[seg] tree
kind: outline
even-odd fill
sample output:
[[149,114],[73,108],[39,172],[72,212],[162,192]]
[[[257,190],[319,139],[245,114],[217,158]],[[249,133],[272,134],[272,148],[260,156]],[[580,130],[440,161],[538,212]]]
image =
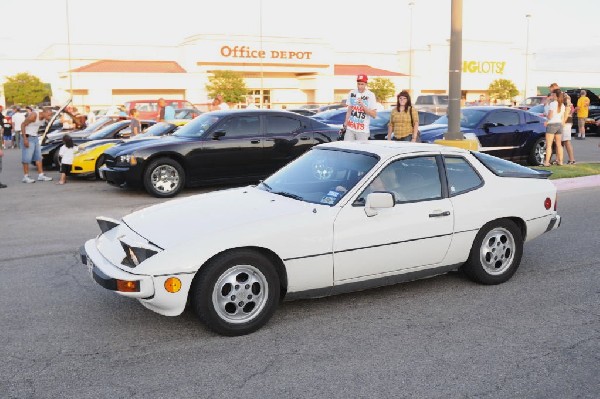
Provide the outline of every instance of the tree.
[[4,87],[6,102],[12,104],[24,104],[22,105],[38,104],[51,95],[51,91],[47,85],[42,82],[39,78],[28,73],[20,73],[13,76],[7,77]]
[[219,94],[223,94],[224,102],[231,103],[245,102],[248,90],[242,77],[236,72],[224,70],[226,71],[215,71],[213,76],[209,77],[209,83],[205,86],[210,98],[214,98]]
[[369,84],[369,90],[374,93],[378,101],[382,103],[386,101],[389,97],[393,97],[395,94],[395,87],[390,79],[377,77],[372,80]]
[[494,99],[503,100],[512,100],[519,92],[515,85],[511,80],[503,79],[497,79],[490,84],[488,89],[490,98]]

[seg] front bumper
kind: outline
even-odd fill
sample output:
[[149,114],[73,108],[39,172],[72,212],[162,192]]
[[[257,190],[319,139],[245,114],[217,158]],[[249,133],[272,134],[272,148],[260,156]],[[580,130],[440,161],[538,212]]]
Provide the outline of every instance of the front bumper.
[[121,187],[126,186],[138,188],[142,186],[142,178],[141,176],[142,172],[140,168],[136,167],[111,167],[104,165],[99,168],[99,174],[101,179],[112,185]]

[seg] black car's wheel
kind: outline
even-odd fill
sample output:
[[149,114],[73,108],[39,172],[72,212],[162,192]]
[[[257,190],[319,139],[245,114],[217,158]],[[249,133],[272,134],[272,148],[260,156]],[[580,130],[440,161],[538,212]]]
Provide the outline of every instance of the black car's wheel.
[[104,155],[100,155],[97,160],[95,166],[95,179],[99,179],[100,178],[99,169],[104,163],[105,161],[105,157]]
[[279,301],[280,289],[278,275],[271,261],[261,254],[250,250],[233,250],[217,256],[202,267],[195,278],[190,291],[191,304],[201,321],[214,331],[220,334],[230,336],[244,335],[255,331],[264,325],[270,318],[274,312]]
[[161,198],[166,198],[175,196],[183,189],[185,182],[185,172],[178,162],[169,158],[160,158],[151,162],[144,172],[143,180],[146,191],[153,196]]
[[528,163],[533,166],[538,166],[544,163],[545,156],[547,143],[546,142],[545,137],[540,137],[535,143],[531,151],[528,159]]
[[503,219],[491,222],[482,227],[475,239],[468,259],[462,268],[466,275],[474,281],[484,284],[490,285],[503,283],[509,279],[516,271],[520,264],[523,250],[523,242],[522,233],[515,223],[507,219]]

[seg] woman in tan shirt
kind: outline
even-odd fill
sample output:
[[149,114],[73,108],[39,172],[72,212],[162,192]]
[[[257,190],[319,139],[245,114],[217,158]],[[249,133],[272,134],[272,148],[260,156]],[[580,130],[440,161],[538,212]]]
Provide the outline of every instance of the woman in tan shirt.
[[398,94],[396,107],[392,108],[390,115],[390,121],[388,125],[388,131],[387,140],[393,140],[417,142],[418,136],[419,119],[417,110],[412,107],[409,93],[406,91],[402,91]]

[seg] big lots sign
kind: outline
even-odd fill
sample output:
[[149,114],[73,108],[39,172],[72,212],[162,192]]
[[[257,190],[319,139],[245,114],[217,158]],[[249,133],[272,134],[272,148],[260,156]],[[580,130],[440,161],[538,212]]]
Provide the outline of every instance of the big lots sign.
[[244,46],[233,46],[225,45],[220,48],[220,55],[227,58],[259,59],[274,59],[305,60],[310,60],[312,56],[312,52],[306,51],[278,50],[269,50],[255,49],[251,47],[243,45]]

